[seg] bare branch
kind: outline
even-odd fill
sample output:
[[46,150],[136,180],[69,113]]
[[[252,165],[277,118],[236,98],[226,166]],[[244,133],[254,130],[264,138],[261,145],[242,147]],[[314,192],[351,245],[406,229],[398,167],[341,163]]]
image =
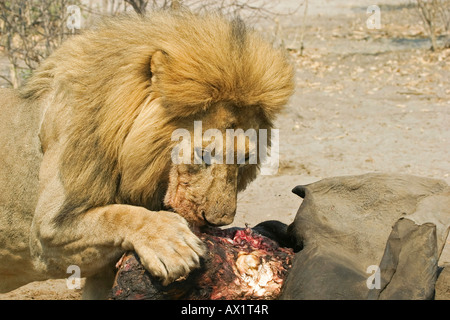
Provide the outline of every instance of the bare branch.
[[416,0],[418,10],[426,28],[426,30],[430,38],[431,44],[431,50],[433,51],[438,48],[437,41],[437,34],[440,27],[445,30],[447,38],[448,36],[450,21],[450,1],[446,0]]
[[147,6],[148,5],[148,1],[144,0],[125,0],[125,2],[129,3],[137,13],[141,15],[145,15]]

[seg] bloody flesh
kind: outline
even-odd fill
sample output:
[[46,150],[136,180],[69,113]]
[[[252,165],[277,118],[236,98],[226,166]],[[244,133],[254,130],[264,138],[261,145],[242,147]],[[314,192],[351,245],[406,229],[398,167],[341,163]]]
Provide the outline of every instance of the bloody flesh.
[[162,286],[160,282],[149,274],[139,262],[139,259],[135,253],[131,252],[126,253],[118,263],[118,270],[111,294],[111,299],[252,299],[275,299],[279,296],[283,282],[291,266],[294,253],[291,248],[282,247],[275,241],[256,232],[249,228],[231,228],[227,229],[209,228],[203,232],[197,234],[205,243],[208,248],[208,252],[202,263],[201,268],[193,271],[186,279],[180,279],[167,286]]

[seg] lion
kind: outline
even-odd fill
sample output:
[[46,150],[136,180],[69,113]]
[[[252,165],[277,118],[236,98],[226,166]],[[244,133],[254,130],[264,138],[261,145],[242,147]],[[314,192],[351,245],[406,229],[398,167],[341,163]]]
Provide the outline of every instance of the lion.
[[171,139],[172,131],[184,127],[192,132],[194,121],[202,120],[203,130],[215,128],[224,132],[227,128],[258,129],[271,129],[275,118],[294,92],[293,68],[285,52],[275,48],[239,19],[228,19],[216,13],[195,14],[187,10],[153,12],[145,17],[127,15],[105,19],[93,28],[73,37],[65,42],[37,68],[24,86],[17,91],[6,89],[1,90],[0,169],[1,188],[0,195],[0,292],[6,292],[33,281],[68,277],[68,266],[77,266],[86,280],[83,297],[105,298],[112,285],[115,263],[126,250],[135,250],[147,270],[166,284],[186,275],[198,266],[205,251],[203,244],[192,232],[192,228],[207,225],[221,226],[232,222],[236,211],[237,194],[257,175],[259,164],[173,164],[171,152],[177,142]]

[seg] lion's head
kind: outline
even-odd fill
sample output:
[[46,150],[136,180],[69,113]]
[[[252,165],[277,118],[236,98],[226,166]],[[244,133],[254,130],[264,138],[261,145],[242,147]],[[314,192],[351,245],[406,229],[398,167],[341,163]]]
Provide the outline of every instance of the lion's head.
[[[255,141],[251,141],[251,136],[245,136],[245,132],[253,129],[255,133],[261,129],[266,129],[271,126],[257,108],[242,108],[228,102],[223,102],[212,105],[207,111],[198,113],[190,124],[186,124],[188,135],[180,138],[180,144],[189,141],[185,146],[189,147],[181,152],[176,149],[172,149],[172,162],[169,177],[168,189],[165,198],[165,205],[173,209],[190,221],[199,224],[225,225],[232,222],[236,211],[237,193],[245,188],[247,184],[257,175],[257,164],[257,157]],[[179,154],[183,155],[187,154],[186,163],[175,157]],[[202,120],[194,123],[194,119]],[[252,153],[255,159],[250,159]]]
[[[270,129],[275,116],[287,102],[293,91],[293,69],[284,52],[275,49],[254,31],[247,29],[240,19],[230,21],[217,14],[196,15],[186,10],[171,12],[156,12],[145,18],[133,16],[107,19],[91,31],[87,31],[63,44],[36,72],[22,91],[22,97],[44,101],[53,117],[69,117],[61,121],[62,130],[67,131],[61,144],[61,176],[67,196],[60,218],[98,206],[116,203],[123,203],[144,206],[151,210],[159,210],[168,206],[195,224],[223,225],[232,222],[236,208],[237,195],[256,175],[259,164],[194,163],[173,163],[171,154],[178,141],[172,139],[173,132],[181,128],[186,129],[194,139],[194,121],[202,121],[202,134],[209,129],[217,129],[226,137],[226,129]],[[191,160],[203,152],[210,141],[204,140],[200,148],[191,147]],[[41,135],[44,151],[51,142],[52,136]],[[251,147],[247,141],[244,154],[248,159]]]

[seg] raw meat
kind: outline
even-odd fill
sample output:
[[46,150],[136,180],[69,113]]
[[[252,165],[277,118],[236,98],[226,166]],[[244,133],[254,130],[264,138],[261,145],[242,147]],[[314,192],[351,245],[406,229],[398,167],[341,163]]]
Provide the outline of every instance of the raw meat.
[[196,235],[204,241],[208,248],[208,253],[204,260],[200,269],[194,271],[185,279],[180,279],[167,286],[162,286],[159,280],[152,277],[139,262],[138,256],[133,252],[127,252],[118,263],[119,267],[111,294],[111,299],[235,299],[275,299],[279,296],[283,282],[291,266],[294,253],[293,249],[280,246],[277,242],[247,227],[248,228],[231,228],[227,229],[209,228]]

